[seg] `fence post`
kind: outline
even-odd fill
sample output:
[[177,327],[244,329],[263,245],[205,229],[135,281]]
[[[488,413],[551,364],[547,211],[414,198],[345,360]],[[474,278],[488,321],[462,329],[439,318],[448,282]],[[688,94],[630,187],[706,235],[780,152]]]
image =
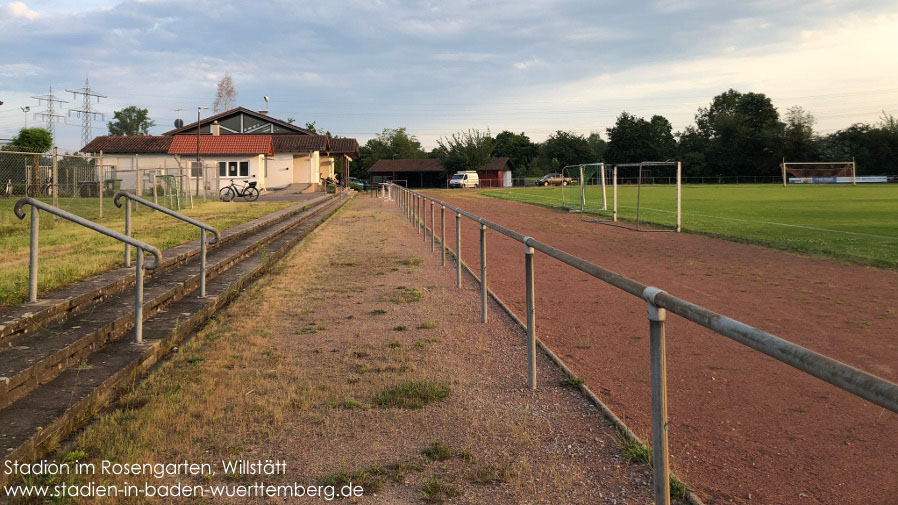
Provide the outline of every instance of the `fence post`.
[[435,252],[435,230],[434,207],[434,203],[432,199],[430,202],[431,232],[430,236],[431,242],[431,252]]
[[143,288],[144,274],[143,270],[144,252],[141,248],[137,248],[136,263],[135,303],[135,343],[139,344],[142,343],[142,323],[143,301]]
[[421,209],[422,231],[422,239],[426,244],[427,238],[427,227],[426,214],[427,214],[426,210],[427,198],[422,195],[421,198]]
[[648,316],[650,327],[651,404],[652,412],[652,442],[654,478],[654,504],[659,505],[670,505],[668,442],[668,424],[666,378],[666,353],[665,330],[666,309],[658,307],[654,302],[656,296],[664,291],[653,287],[647,287],[644,291],[643,296],[648,302]]
[[[131,200],[127,198],[125,200],[125,235],[131,237]],[[124,267],[131,267],[130,252],[130,245],[127,243],[125,243],[124,248]]]
[[[53,206],[59,208],[59,194],[60,188],[59,184],[58,163],[58,147],[54,146],[53,150],[52,165],[52,172],[51,176],[52,180],[50,187],[53,192]],[[58,217],[54,214],[54,223],[58,221]]]
[[533,255],[534,257],[534,249],[526,244],[531,237],[525,237],[523,241],[525,248],[525,274],[526,296],[526,308],[527,312],[526,317],[528,345],[528,384],[531,389],[536,389],[537,385],[536,372],[536,348],[535,325],[535,292]]
[[460,229],[461,221],[461,214],[456,212],[456,250],[457,268],[456,275],[457,287],[461,289],[461,278],[462,266],[461,251],[460,247],[461,243],[461,233]]
[[676,175],[677,179],[676,184],[676,203],[677,207],[676,216],[676,232],[680,233],[681,229],[681,185],[682,165],[679,161],[677,162]]
[[103,219],[103,198],[104,190],[102,176],[102,169],[103,151],[101,150],[99,154],[97,165],[98,190],[99,200],[99,219]]
[[39,210],[32,205],[31,210],[30,244],[29,267],[29,302],[36,302],[37,298],[37,281],[38,259],[39,233]]
[[421,199],[419,195],[415,195],[415,219],[416,233],[421,233],[420,219],[421,215],[421,204],[420,206]]
[[445,266],[446,247],[445,242],[445,206],[441,204],[441,257],[441,266]]
[[481,273],[481,297],[482,319],[482,323],[487,323],[488,319],[487,308],[487,282],[486,273],[487,269],[486,264],[486,225],[480,223],[480,239]]

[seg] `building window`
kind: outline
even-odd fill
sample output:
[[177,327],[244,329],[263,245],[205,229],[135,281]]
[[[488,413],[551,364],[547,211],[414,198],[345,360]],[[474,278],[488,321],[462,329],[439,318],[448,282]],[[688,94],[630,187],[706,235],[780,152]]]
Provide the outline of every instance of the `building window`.
[[231,161],[227,162],[218,162],[219,170],[219,177],[249,177],[249,162],[245,161]]

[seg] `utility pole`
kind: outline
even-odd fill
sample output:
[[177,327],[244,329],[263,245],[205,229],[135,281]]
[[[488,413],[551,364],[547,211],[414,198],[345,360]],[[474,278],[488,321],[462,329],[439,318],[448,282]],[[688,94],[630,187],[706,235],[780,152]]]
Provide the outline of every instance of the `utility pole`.
[[69,115],[70,117],[73,113],[82,120],[82,146],[87,145],[91,139],[91,122],[97,119],[104,120],[104,114],[93,111],[91,98],[96,97],[98,104],[101,97],[102,99],[107,97],[96,92],[89,87],[89,81],[86,77],[84,88],[76,89],[68,89],[65,91],[73,93],[73,97],[77,99],[78,95],[82,95],[82,108],[69,109]]
[[46,122],[48,131],[50,132],[51,136],[54,136],[54,123],[60,122],[66,117],[55,113],[55,103],[68,103],[67,101],[59,99],[52,94],[52,85],[49,89],[48,94],[44,95],[32,96],[31,98],[38,100],[38,105],[41,105],[41,102],[46,102],[48,108],[44,111],[35,113],[34,115],[35,119],[42,119]]

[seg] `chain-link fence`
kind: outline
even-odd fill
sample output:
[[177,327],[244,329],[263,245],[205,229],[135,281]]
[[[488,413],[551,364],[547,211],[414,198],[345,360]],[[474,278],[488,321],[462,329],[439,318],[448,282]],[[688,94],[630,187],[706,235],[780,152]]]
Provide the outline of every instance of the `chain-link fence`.
[[177,210],[192,208],[196,200],[217,200],[221,183],[217,163],[206,162],[199,168],[195,162],[173,158],[154,163],[150,166],[141,166],[137,163],[122,163],[122,157],[107,157],[105,162],[102,156],[61,154],[55,149],[48,153],[39,153],[16,151],[0,151],[0,211],[11,209],[16,199],[25,196],[35,198],[91,220],[98,220],[104,218],[104,209],[108,216],[113,208],[112,198],[117,191],[123,190],[137,194],[158,204]]

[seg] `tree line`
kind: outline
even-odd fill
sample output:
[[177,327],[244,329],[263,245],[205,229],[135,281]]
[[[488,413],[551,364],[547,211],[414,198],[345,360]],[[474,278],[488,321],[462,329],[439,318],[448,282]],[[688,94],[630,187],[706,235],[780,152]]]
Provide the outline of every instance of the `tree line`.
[[351,164],[352,176],[367,178],[370,167],[381,159],[440,158],[448,174],[462,170],[477,170],[494,157],[508,157],[516,169],[516,176],[534,176],[559,171],[563,166],[594,162],[619,163],[678,160],[683,162],[685,175],[690,177],[737,176],[778,176],[780,161],[856,161],[858,175],[898,174],[898,119],[884,112],[877,124],[858,123],[824,136],[814,132],[815,117],[800,107],[792,107],[781,117],[769,97],[762,93],[742,93],[731,89],[714,97],[708,107],[699,108],[695,116],[695,124],[675,133],[668,119],[658,114],[645,119],[623,111],[605,132],[607,141],[596,131],[586,136],[560,129],[541,142],[535,143],[523,132],[503,131],[493,137],[489,131],[467,130],[439,139],[437,147],[427,152],[416,137],[404,128],[386,129],[360,147],[360,157]]

